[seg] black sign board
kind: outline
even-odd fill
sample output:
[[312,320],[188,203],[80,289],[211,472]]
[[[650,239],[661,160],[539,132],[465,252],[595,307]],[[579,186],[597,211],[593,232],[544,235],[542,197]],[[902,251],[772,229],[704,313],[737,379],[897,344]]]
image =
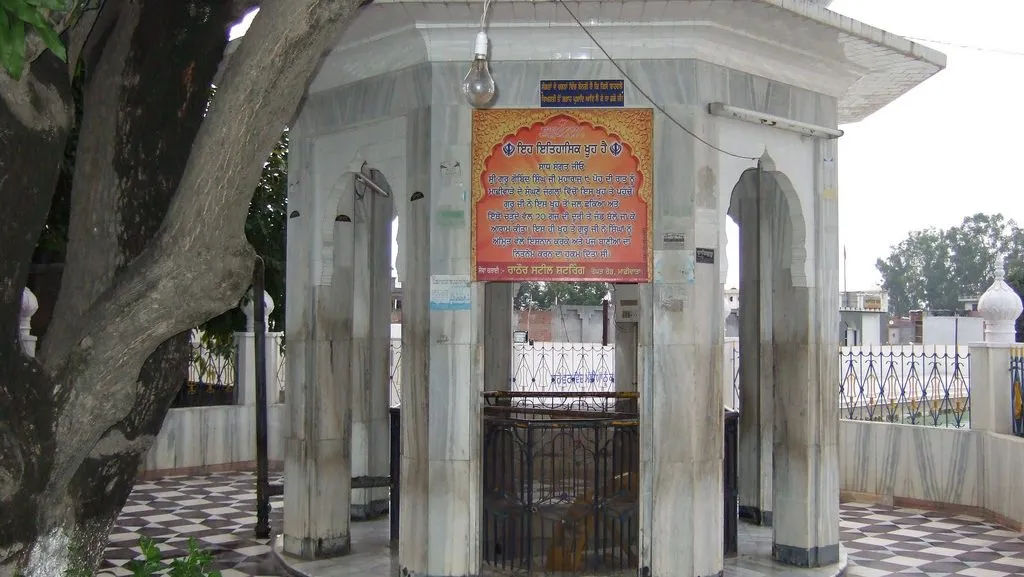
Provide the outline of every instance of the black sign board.
[[584,107],[624,107],[624,80],[541,80],[540,85],[541,107],[565,108]]
[[715,253],[714,249],[704,248],[696,248],[696,262],[699,263],[709,264],[713,264],[715,259]]

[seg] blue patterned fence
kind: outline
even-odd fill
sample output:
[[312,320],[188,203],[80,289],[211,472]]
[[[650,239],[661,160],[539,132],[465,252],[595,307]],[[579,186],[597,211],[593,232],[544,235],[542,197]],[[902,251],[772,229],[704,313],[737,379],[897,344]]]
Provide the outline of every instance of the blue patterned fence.
[[1015,435],[1024,437],[1024,347],[1016,347],[1011,350],[1011,380],[1011,407],[1012,429]]
[[843,347],[840,352],[840,403],[841,417],[847,419],[960,428],[970,427],[970,357],[966,349],[954,346],[884,346],[880,347]]

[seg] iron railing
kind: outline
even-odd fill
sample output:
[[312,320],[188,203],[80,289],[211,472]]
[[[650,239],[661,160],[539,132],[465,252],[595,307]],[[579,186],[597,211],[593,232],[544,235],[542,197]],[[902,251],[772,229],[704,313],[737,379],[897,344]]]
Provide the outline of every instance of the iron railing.
[[482,393],[487,409],[493,408],[492,412],[507,409],[511,412],[521,415],[543,414],[549,416],[553,414],[572,417],[594,417],[594,413],[612,416],[622,416],[637,415],[637,406],[638,392],[607,392],[585,391],[581,392],[561,391],[490,391]]
[[551,343],[513,344],[512,359],[512,373],[510,377],[510,389],[514,391],[530,390],[537,391],[609,392],[614,390],[615,345],[602,346],[596,343]]
[[727,378],[731,379],[731,404],[727,398],[727,406],[734,411],[739,411],[740,407],[739,373],[740,371],[740,354],[738,342],[726,342],[725,349],[725,354],[729,357],[724,361],[726,362]]
[[[530,390],[535,391],[609,392],[614,391],[614,365],[615,345],[604,346],[594,343],[536,343],[513,345],[512,373],[509,378],[512,391]],[[394,407],[401,405],[401,369],[402,349],[401,340],[392,340],[390,344],[390,405]],[[556,402],[545,403],[552,408],[558,408]]]
[[839,385],[841,417],[847,419],[962,428],[970,426],[970,354],[954,346],[887,346],[883,347],[843,347],[840,352],[840,381]]
[[205,347],[197,335],[192,336],[187,379],[172,402],[172,407],[230,405],[235,403],[237,371],[236,364],[236,354],[226,353]]
[[390,400],[390,407],[396,407],[401,405],[401,369],[402,347],[400,340],[392,340],[390,344],[390,363],[389,378]]
[[[638,420],[635,412],[627,416],[616,412],[586,412],[586,418],[574,418],[574,411],[533,410],[502,405],[510,397],[503,395],[484,395],[488,406],[484,417],[482,556],[487,569],[506,574],[589,574],[636,575],[638,568],[638,489],[639,453]],[[636,401],[634,396],[605,392],[604,407],[616,407],[620,401]],[[566,392],[541,391],[523,393],[529,395],[551,394],[570,395]]]
[[276,355],[277,362],[275,374],[270,376],[271,381],[268,387],[268,398],[273,394],[277,401],[270,401],[284,403],[285,399],[287,370],[286,365],[286,345],[283,331],[270,336],[273,344],[267,349],[267,355]]
[[1012,430],[1015,435],[1024,437],[1024,347],[1013,347],[1011,351],[1010,369],[1011,375],[1011,408]]

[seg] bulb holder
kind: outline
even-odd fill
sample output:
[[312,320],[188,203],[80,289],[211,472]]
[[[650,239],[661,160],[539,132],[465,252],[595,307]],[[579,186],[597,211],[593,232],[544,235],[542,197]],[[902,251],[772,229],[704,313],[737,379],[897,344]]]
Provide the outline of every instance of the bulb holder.
[[474,57],[478,59],[487,57],[489,44],[489,40],[485,32],[482,29],[476,36],[474,51]]

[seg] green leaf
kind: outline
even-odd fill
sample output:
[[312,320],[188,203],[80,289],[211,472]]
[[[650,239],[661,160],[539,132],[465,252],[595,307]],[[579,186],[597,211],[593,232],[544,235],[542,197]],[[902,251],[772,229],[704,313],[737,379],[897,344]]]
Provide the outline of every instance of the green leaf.
[[45,26],[45,21],[42,14],[39,9],[21,1],[11,0],[5,0],[10,11],[19,19],[24,22],[37,27],[41,26]]
[[10,76],[16,80],[20,79],[25,63],[25,33],[23,23],[16,19],[8,18],[6,11],[0,10],[0,14],[4,14],[6,23],[0,21],[0,63]]
[[31,5],[36,6],[50,10],[59,11],[68,11],[68,4],[67,0],[26,0],[27,3]]
[[40,36],[48,48],[61,60],[67,62],[67,57],[65,48],[54,30],[50,27],[48,23],[44,23],[43,27],[35,26],[35,30]]

